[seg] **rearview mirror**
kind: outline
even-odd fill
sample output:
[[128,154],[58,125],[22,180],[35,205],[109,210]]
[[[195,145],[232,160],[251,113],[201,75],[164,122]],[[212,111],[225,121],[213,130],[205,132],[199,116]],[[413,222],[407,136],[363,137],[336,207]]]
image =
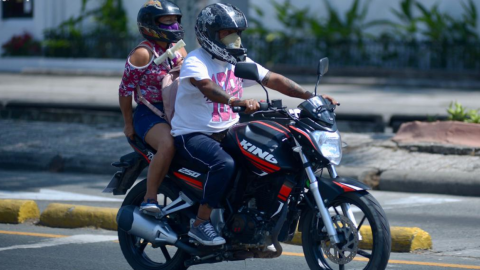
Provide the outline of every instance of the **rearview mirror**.
[[329,60],[326,56],[325,58],[320,59],[317,70],[317,75],[318,75],[322,76],[328,72],[329,64]]
[[259,82],[259,76],[257,66],[255,63],[250,63],[242,62],[236,64],[234,74],[236,77],[245,79],[252,80]]

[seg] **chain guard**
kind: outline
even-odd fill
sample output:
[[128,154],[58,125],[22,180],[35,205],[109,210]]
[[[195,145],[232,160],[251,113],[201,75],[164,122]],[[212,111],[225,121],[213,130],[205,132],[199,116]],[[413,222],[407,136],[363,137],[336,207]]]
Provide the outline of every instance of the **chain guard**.
[[343,265],[351,262],[356,255],[358,250],[359,239],[358,236],[358,232],[354,224],[347,217],[339,215],[332,217],[333,224],[342,243],[337,244],[333,244],[329,240],[325,240],[321,241],[322,250],[325,255],[328,259],[336,264]]

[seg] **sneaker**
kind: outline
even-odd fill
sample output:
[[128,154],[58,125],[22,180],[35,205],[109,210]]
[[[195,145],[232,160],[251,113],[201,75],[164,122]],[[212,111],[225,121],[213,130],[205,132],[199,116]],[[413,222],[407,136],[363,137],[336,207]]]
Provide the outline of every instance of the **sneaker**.
[[277,251],[274,245],[272,244],[266,247],[266,248],[268,251],[275,252]]
[[221,245],[226,243],[225,239],[217,234],[216,230],[215,229],[211,224],[209,221],[200,224],[196,227],[192,225],[190,230],[187,235],[193,238],[199,242],[204,245],[211,246]]
[[161,209],[156,200],[152,199],[147,199],[147,201],[142,203],[140,206],[140,210],[141,212],[145,211],[151,213],[160,213],[161,211]]

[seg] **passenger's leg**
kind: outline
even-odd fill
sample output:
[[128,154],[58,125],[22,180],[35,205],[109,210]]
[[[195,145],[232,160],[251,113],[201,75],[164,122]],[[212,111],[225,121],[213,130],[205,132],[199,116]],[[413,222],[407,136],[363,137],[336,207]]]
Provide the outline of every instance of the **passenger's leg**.
[[[147,133],[145,137],[146,142],[157,151],[150,163],[147,176],[147,192],[144,198],[144,202],[151,206],[143,209],[151,211],[158,212],[161,210],[155,204],[157,200],[157,191],[169,169],[172,160],[175,153],[175,148],[173,142],[173,138],[170,133],[170,126],[165,123],[159,123],[152,127]],[[147,203],[150,201],[155,202],[151,204]]]

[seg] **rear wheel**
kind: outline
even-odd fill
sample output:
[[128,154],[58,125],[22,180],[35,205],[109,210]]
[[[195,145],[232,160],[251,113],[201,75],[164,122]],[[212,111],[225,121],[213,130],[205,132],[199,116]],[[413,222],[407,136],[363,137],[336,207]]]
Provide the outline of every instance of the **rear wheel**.
[[[184,265],[184,261],[189,258],[188,254],[172,245],[167,244],[154,247],[147,240],[129,234],[119,228],[118,233],[119,241],[123,255],[134,270],[163,270],[186,269]],[[128,194],[123,202],[122,206],[131,205],[140,206],[146,192],[146,179],[136,185]],[[169,185],[168,181],[164,181],[158,191],[159,206],[164,206],[177,198],[178,196]],[[176,214],[164,218],[173,219],[181,219],[180,215]]]
[[[384,212],[380,205],[371,195],[366,192],[351,192],[343,194],[334,200],[328,208],[330,214],[339,237],[341,243],[337,244],[331,243],[321,218],[317,216],[318,211],[310,208],[305,215],[302,230],[302,244],[305,256],[310,269],[322,270],[325,269],[352,269],[381,270],[386,269],[390,255],[391,243],[391,238],[389,225]],[[356,222],[352,222],[346,215],[348,207],[352,210]]]

